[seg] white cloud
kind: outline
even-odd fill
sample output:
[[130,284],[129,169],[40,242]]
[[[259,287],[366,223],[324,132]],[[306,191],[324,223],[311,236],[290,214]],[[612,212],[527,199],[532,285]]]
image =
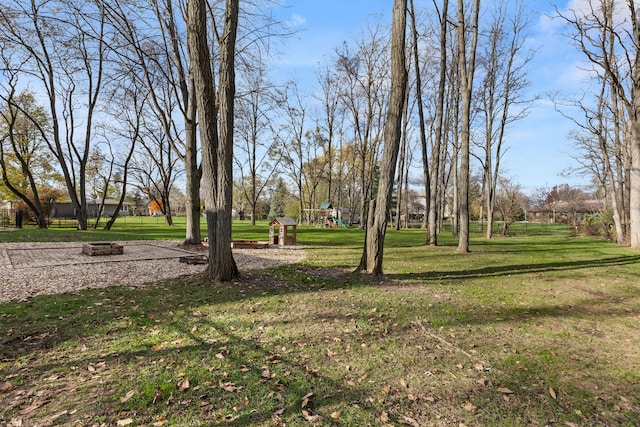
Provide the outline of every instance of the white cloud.
[[303,16],[299,14],[295,13],[294,12],[286,22],[287,27],[292,29],[304,27],[307,23],[307,19]]

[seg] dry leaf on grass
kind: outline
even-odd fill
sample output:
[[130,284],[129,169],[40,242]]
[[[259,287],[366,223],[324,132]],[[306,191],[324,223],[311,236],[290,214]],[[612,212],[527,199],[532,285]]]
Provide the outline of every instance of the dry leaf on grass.
[[123,426],[127,426],[133,423],[134,421],[133,419],[129,418],[126,419],[118,420],[116,424],[119,427]]
[[35,399],[31,404],[27,406],[23,406],[19,411],[19,415],[24,415],[29,413],[38,408],[39,408],[49,402],[49,400]]
[[301,405],[301,408],[305,408],[308,405],[310,397],[312,397],[314,393],[312,392],[310,393],[309,393],[304,396],[303,397]]
[[11,383],[7,382],[0,382],[0,394],[3,394],[8,392],[12,387]]
[[555,391],[552,387],[549,387],[549,393],[551,397],[555,400],[557,399],[557,395]]
[[317,423],[321,421],[322,419],[322,417],[321,416],[316,414],[312,414],[306,410],[302,410],[302,413],[305,420],[312,423]]
[[497,389],[500,393],[507,394],[513,394],[515,393],[511,390],[505,387],[500,387]]
[[477,411],[477,406],[468,401],[466,401],[463,406],[464,409],[471,413],[475,414]]
[[247,404],[248,406],[249,400],[246,396],[244,400],[233,407],[234,411],[239,412],[246,408]]
[[402,424],[407,425],[414,427],[420,427],[419,423],[414,419],[410,417],[402,415],[402,420],[400,420],[401,425]]
[[189,380],[185,378],[177,383],[178,390],[181,392],[183,392],[189,389],[190,385]]
[[240,416],[227,415],[226,417],[225,415],[224,421],[227,423],[232,423],[236,421],[239,417]]

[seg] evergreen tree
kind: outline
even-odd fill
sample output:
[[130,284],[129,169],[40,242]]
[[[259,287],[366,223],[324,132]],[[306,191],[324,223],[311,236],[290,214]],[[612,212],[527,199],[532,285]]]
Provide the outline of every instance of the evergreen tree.
[[271,220],[275,218],[284,216],[285,201],[287,190],[284,182],[281,178],[276,182],[276,187],[273,194],[270,205],[270,209],[268,219]]

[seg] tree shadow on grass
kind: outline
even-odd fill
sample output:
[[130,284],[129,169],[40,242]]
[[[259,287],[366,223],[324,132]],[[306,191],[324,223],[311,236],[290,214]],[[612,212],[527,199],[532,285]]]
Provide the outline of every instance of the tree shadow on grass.
[[[321,414],[323,421],[328,423],[330,408],[343,402],[364,402],[366,395],[365,387],[358,384],[347,385],[320,373],[293,352],[284,351],[281,343],[271,342],[271,348],[258,338],[244,336],[229,329],[227,324],[203,316],[196,319],[200,330],[216,331],[217,335],[213,340],[206,340],[182,324],[169,321],[161,325],[190,343],[169,348],[157,346],[125,351],[81,357],[55,359],[50,362],[34,362],[19,387],[24,390],[45,389],[46,378],[62,378],[69,373],[70,364],[74,367],[71,372],[86,372],[86,366],[104,366],[90,374],[100,379],[100,390],[116,390],[115,394],[102,395],[97,401],[90,401],[78,394],[73,394],[59,403],[67,407],[76,405],[83,408],[94,405],[92,417],[103,417],[110,422],[136,413],[135,421],[142,424],[153,423],[160,413],[166,418],[178,416],[196,417],[201,425],[222,426],[279,425],[280,420],[304,422],[303,409],[312,417]],[[362,415],[372,421],[379,415],[374,408],[360,405],[358,409]],[[155,390],[155,394],[136,393],[129,401],[117,403],[128,390]],[[185,378],[191,381],[186,390],[178,390],[178,381]],[[192,374],[186,378],[177,373],[176,368]],[[55,400],[54,395],[42,394],[43,398]],[[184,402],[194,403],[190,409]],[[167,386],[167,377],[171,383]]]
[[392,280],[456,280],[473,279],[487,277],[508,276],[521,274],[544,273],[566,271],[574,271],[591,268],[603,268],[615,266],[633,265],[640,262],[640,255],[633,256],[624,256],[599,259],[524,264],[492,266],[473,269],[467,269],[455,271],[430,271],[414,273],[390,274],[385,276]]
[[[160,400],[164,405],[157,410],[181,412],[177,406],[166,409],[172,391],[176,399],[210,402],[242,402],[246,396],[252,402],[269,395],[264,404],[250,410],[226,411],[234,419],[230,423],[208,409],[196,413],[211,417],[210,425],[257,425],[269,423],[277,410],[284,419],[302,421],[301,398],[310,391],[317,394],[308,408],[314,413],[343,402],[361,402],[369,391],[364,384],[345,387],[345,383],[313,371],[297,353],[286,354],[278,349],[278,338],[266,342],[247,333],[234,332],[227,322],[216,321],[216,316],[231,317],[238,315],[223,304],[246,300],[258,300],[264,296],[282,296],[385,284],[392,288],[397,284],[409,285],[416,280],[469,279],[500,275],[525,274],[535,272],[572,271],[584,268],[622,266],[638,262],[640,256],[607,259],[493,267],[467,271],[388,275],[382,283],[365,276],[300,265],[290,265],[259,273],[247,273],[236,283],[212,284],[195,277],[184,277],[140,288],[118,287],[88,290],[72,294],[36,297],[26,303],[0,304],[1,327],[0,358],[6,363],[0,378],[10,374],[11,362],[19,358],[35,361],[19,387],[34,389],[45,379],[68,368],[69,360],[63,356],[38,363],[41,353],[69,341],[76,343],[89,342],[96,336],[127,336],[127,331],[144,329],[148,331],[158,325],[186,339],[187,343],[176,348],[159,348],[134,346],[130,349],[107,354],[96,353],[73,358],[73,364],[81,368],[104,360],[107,366],[140,366],[141,362],[175,359],[189,365],[188,372],[196,368],[192,364],[213,364],[221,360],[216,357],[222,346],[228,347],[222,360],[224,367],[212,375],[212,385],[194,381],[189,390],[182,393],[175,391],[175,370],[167,373],[174,382]],[[483,307],[458,302],[449,307],[444,304],[436,304],[428,310],[438,319],[438,326],[453,326],[519,320],[534,320],[539,317],[618,316],[622,309],[601,306],[602,298],[594,297],[572,305],[566,304],[501,308],[497,306]],[[263,376],[262,367],[275,353],[278,358],[278,376],[272,378]],[[111,417],[149,405],[155,409],[152,396],[135,407],[119,406],[106,415]],[[231,394],[219,386],[222,370],[230,374],[223,380],[237,385],[254,384]],[[159,369],[156,380],[138,379],[140,385],[166,386],[165,368]],[[355,314],[358,324],[367,324],[372,313],[369,309]],[[372,420],[379,416],[377,408],[362,406],[359,410]],[[201,337],[193,328],[217,332],[217,341]],[[212,316],[189,316],[206,306]],[[273,324],[285,328],[283,321],[274,316]],[[402,334],[402,324],[409,328],[409,322],[402,321],[397,333]],[[107,385],[118,389],[117,377]],[[152,412],[139,410],[147,419]],[[183,320],[173,319],[179,311]],[[112,402],[121,396],[109,396]],[[279,392],[285,400],[276,399]],[[144,336],[133,332],[131,337]],[[10,311],[18,314],[2,315]],[[240,374],[246,366],[250,370]]]

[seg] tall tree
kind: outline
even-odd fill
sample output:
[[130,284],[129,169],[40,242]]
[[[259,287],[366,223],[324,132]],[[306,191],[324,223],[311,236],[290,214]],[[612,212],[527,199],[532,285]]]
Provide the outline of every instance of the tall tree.
[[37,223],[39,228],[46,228],[48,215],[47,204],[41,201],[40,189],[48,182],[52,172],[50,163],[51,158],[45,147],[41,132],[47,132],[49,119],[44,108],[36,103],[34,94],[28,91],[16,94],[15,79],[9,79],[7,83],[9,87],[7,94],[3,93],[0,97],[4,102],[0,107],[0,171],[2,175],[2,181],[15,197],[20,198],[30,210]]
[[115,50],[123,67],[131,68],[132,72],[127,73],[129,78],[148,90],[148,103],[153,110],[168,143],[184,164],[185,176],[186,210],[186,226],[185,243],[200,244],[201,240],[200,227],[200,186],[201,172],[198,160],[198,149],[196,125],[196,104],[184,38],[181,34],[181,27],[184,20],[184,8],[174,0],[152,0],[143,7],[137,3],[119,0],[105,3],[108,16],[118,33],[120,42],[119,48]]
[[379,276],[383,274],[382,266],[383,262],[384,242],[388,219],[388,214],[391,204],[394,178],[402,130],[403,105],[405,101],[405,93],[407,89],[406,46],[406,28],[407,0],[395,0],[393,7],[391,46],[391,81],[390,100],[384,130],[384,141],[383,156],[380,171],[380,178],[376,203],[372,226],[367,232],[363,258],[366,258],[366,269],[369,274]]
[[[465,0],[458,0],[457,23],[459,77],[461,85],[460,159],[459,180],[459,224],[460,228],[459,235],[458,252],[469,252],[469,234],[470,210],[469,206],[470,166],[471,108],[476,57],[479,29],[478,30],[479,18],[480,0],[474,0],[472,15],[469,21],[465,12]],[[468,36],[469,32],[472,38],[469,47],[467,44]]]
[[226,0],[223,33],[217,36],[220,41],[219,74],[219,97],[216,96],[215,81],[211,66],[207,26],[207,3],[203,0],[187,0],[187,39],[196,92],[202,151],[203,179],[203,188],[208,229],[209,253],[208,267],[206,274],[210,279],[218,281],[228,281],[238,277],[239,273],[231,249],[231,215],[233,144],[233,123],[235,88],[235,67],[234,58],[239,12],[239,0]]
[[500,0],[496,5],[487,40],[480,61],[480,71],[484,72],[480,99],[485,126],[484,141],[481,148],[484,152],[482,160],[484,175],[483,187],[487,221],[486,238],[492,238],[494,205],[502,158],[506,151],[505,134],[507,126],[515,121],[526,117],[531,101],[523,97],[524,92],[530,84],[526,77],[526,67],[532,58],[531,53],[523,50],[527,36],[526,31],[529,24],[526,13],[526,5],[523,0],[513,1]]
[[36,0],[32,1],[18,0],[5,0],[0,11],[0,41],[6,43],[3,49],[15,53],[14,60],[9,64],[11,71],[35,80],[42,88],[48,102],[48,114],[51,119],[51,133],[44,139],[59,165],[81,230],[87,229],[86,167],[92,145],[97,111],[100,107],[105,86],[105,72],[108,62],[112,35],[107,24],[102,2],[84,2]]
[[[268,158],[277,138],[273,138],[274,128],[271,124],[275,109],[275,97],[273,88],[268,81],[265,68],[258,63],[252,68],[248,68],[243,77],[243,92],[239,94],[237,99],[236,144],[236,150],[235,161],[239,171],[243,192],[243,196],[249,204],[251,212],[251,224],[256,225],[256,207],[259,199],[269,180],[276,170],[277,162],[269,162]],[[265,173],[266,177],[260,180],[260,172]]]
[[[621,136],[623,143],[612,151],[623,156],[627,153],[628,162],[623,165],[618,176],[623,177],[628,184],[628,188],[620,188],[616,194],[624,197],[616,202],[624,206],[628,201],[627,210],[629,219],[628,234],[625,239],[633,249],[640,249],[640,23],[635,0],[626,0],[626,8],[615,8],[621,4],[611,0],[588,0],[582,9],[571,9],[557,14],[564,20],[571,30],[569,37],[593,66],[592,78],[605,80],[609,86],[612,100],[609,107],[614,115],[614,126],[621,132],[614,136],[614,142]],[[626,123],[623,127],[617,120],[622,117],[626,117]],[[608,143],[603,148],[608,150]],[[625,221],[621,220],[622,228]]]
[[335,153],[335,141],[338,129],[338,124],[340,120],[342,113],[340,106],[339,88],[337,85],[337,78],[332,70],[327,67],[325,67],[318,76],[318,80],[321,88],[321,93],[318,97],[322,104],[323,122],[322,128],[326,135],[326,151],[324,155],[328,163],[327,184],[327,192],[326,201],[331,202],[334,194],[333,189],[334,185],[333,176],[333,164]]
[[[362,219],[367,216],[369,200],[373,195],[380,154],[380,147],[383,139],[384,119],[389,100],[388,85],[389,60],[388,55],[388,31],[384,31],[380,25],[367,26],[367,33],[356,41],[357,49],[355,53],[345,44],[337,53],[336,70],[340,79],[341,93],[340,100],[347,112],[346,118],[350,123],[355,159],[353,165],[357,173],[360,201],[359,211]],[[360,221],[360,227],[365,228],[365,221]]]

